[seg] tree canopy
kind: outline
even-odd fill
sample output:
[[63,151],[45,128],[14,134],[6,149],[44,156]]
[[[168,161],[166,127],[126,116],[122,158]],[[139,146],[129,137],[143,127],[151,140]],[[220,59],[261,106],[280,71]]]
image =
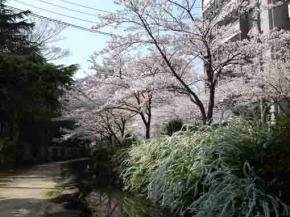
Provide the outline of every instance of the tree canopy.
[[66,89],[73,83],[72,76],[77,69],[77,65],[65,66],[52,64],[47,62],[46,58],[40,53],[40,45],[30,40],[29,33],[35,28],[33,23],[28,22],[26,19],[30,12],[24,12],[16,13],[6,7],[2,0],[0,6],[0,87],[0,152],[0,157],[2,161],[13,159],[20,161],[28,157],[35,158],[41,158],[40,153],[40,149],[44,146],[51,145],[55,135],[59,134],[60,126],[58,123],[52,121],[51,119],[59,116],[62,106],[60,100]]

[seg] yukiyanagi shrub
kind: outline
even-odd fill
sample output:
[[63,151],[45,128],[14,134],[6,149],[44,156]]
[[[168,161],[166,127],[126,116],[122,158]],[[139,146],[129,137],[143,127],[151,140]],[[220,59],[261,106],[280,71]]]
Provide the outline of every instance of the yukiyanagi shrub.
[[126,189],[142,193],[166,206],[170,207],[181,215],[209,217],[222,216],[228,217],[237,216],[288,216],[288,209],[282,201],[289,202],[286,197],[290,192],[288,185],[290,180],[290,160],[289,139],[283,126],[254,125],[246,124],[242,125],[230,126],[210,130],[206,132],[179,132],[170,137],[165,136],[131,147],[128,152],[129,158],[122,164],[126,166],[122,174]]

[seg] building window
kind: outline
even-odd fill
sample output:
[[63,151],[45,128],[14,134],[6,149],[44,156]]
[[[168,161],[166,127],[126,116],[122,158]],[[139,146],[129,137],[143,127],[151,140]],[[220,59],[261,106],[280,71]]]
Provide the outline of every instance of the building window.
[[290,3],[288,3],[288,18],[290,18]]

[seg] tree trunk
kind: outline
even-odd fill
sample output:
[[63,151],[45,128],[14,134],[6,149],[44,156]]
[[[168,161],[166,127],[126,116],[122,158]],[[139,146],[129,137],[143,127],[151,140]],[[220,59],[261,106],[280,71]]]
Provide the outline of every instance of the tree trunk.
[[151,114],[150,116],[151,112],[150,114],[149,112],[148,119],[147,121],[146,118],[144,114],[144,113],[141,112],[140,115],[144,124],[145,128],[145,137],[146,139],[150,139],[151,122]]
[[207,115],[207,124],[211,124],[213,120],[213,113],[215,102],[215,86],[213,83],[211,86],[210,84],[209,91],[209,101]]
[[126,121],[122,120],[121,133],[121,138],[123,139],[125,136],[126,125]]
[[150,134],[150,127],[151,129],[150,124],[146,124],[145,127],[146,125],[146,139],[150,139],[151,135]]
[[[115,133],[111,133],[113,134],[111,135],[113,139],[114,139],[116,143],[114,144],[111,145],[119,145],[119,147],[122,143],[118,137],[117,137]],[[113,140],[112,143],[114,143]]]
[[183,81],[176,71],[173,66],[170,62],[170,60],[162,49],[160,45],[148,26],[148,25],[144,19],[141,14],[136,11],[136,13],[143,25],[150,38],[151,38],[156,48],[159,52],[161,56],[165,62],[169,69],[173,75],[187,91],[192,98],[191,101],[192,101],[198,106],[201,113],[203,125],[204,124],[208,123],[207,122],[206,112],[203,104],[195,92],[187,85],[185,81]]

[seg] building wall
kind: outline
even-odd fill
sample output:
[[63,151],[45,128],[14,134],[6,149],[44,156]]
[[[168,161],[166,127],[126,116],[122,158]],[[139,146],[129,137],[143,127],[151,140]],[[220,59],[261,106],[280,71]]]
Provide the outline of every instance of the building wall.
[[[240,39],[246,38],[249,31],[262,31],[263,33],[267,33],[274,28],[286,29],[290,30],[289,6],[289,2],[283,2],[283,4],[279,6],[268,8],[269,4],[274,4],[274,0],[261,0],[260,13],[260,21],[255,21],[250,13],[245,13],[247,14],[242,15],[238,21],[240,26],[241,36],[240,34]],[[229,2],[229,0],[207,0],[203,2],[203,14],[204,18],[212,16],[213,11],[219,8],[218,11],[222,11],[223,6]],[[236,20],[230,21],[226,19],[225,24],[232,22],[237,22]],[[256,1],[258,0],[251,0]]]
[[270,10],[270,20],[272,21],[271,23],[271,27],[286,29],[290,29],[290,23],[288,7],[288,3],[286,2],[284,2],[284,4],[278,7],[276,7]]
[[[231,21],[225,19],[224,25],[232,24],[235,22],[239,22],[239,29],[236,31],[241,33],[232,37],[225,36],[224,42],[237,40],[241,40],[247,38],[250,31],[268,33],[274,28],[290,30],[290,1],[285,2],[281,5],[273,7],[269,7],[269,4],[273,4],[279,0],[261,0],[260,13],[258,19],[254,19],[252,12],[246,13],[239,18],[238,20],[234,19]],[[203,10],[203,14],[205,18],[212,14],[213,14],[213,10],[217,7],[219,7],[219,11],[221,11],[223,6],[229,2],[228,0],[207,0],[203,2],[207,5],[202,6]],[[274,105],[271,109],[271,114],[290,114],[290,102],[285,100],[274,104]],[[268,54],[266,51],[265,55],[271,55],[270,49]],[[237,25],[232,25],[235,29]],[[258,0],[251,0],[249,1],[256,1]],[[272,115],[273,118],[275,115]]]

